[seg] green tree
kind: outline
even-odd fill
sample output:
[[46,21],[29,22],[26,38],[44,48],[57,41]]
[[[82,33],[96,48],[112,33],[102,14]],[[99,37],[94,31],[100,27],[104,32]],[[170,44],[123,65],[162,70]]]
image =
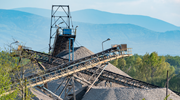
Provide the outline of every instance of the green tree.
[[139,57],[138,57],[135,62],[135,66],[140,67],[138,66],[142,65],[142,59]]
[[127,68],[125,68],[126,64],[126,60],[124,58],[120,58],[122,59],[119,59],[117,67],[123,70],[127,70]]
[[[142,77],[143,76],[140,76],[145,74],[143,73],[139,70],[142,66],[142,59],[139,57],[137,57],[134,64],[135,69],[132,69],[134,70],[130,73],[127,73],[131,76],[134,76],[134,78],[139,79],[143,78]],[[145,79],[141,79],[143,80]]]
[[[16,65],[17,59],[11,57],[8,52],[2,51],[0,53],[0,78],[1,76],[0,81],[0,94],[2,94],[6,92],[11,90],[10,85],[12,85],[11,78],[10,76],[13,74],[10,74],[10,72],[14,66],[15,67],[17,64]],[[15,91],[7,95],[0,95],[0,99],[3,100],[10,100],[10,99],[12,100],[16,98],[18,93],[18,89],[16,88],[15,87]]]
[[[12,57],[12,55],[15,53],[11,53],[11,55],[10,55],[8,51],[1,51],[0,54],[0,100],[8,100],[21,99],[22,92],[21,91],[23,86],[25,91],[24,92],[26,95],[26,100],[30,100],[30,99],[33,95],[29,92],[27,88],[25,88],[26,86],[26,84],[21,84],[19,85],[15,84],[20,82],[25,80],[22,80],[22,69],[23,67],[24,71],[30,66],[26,66],[29,61],[30,60],[25,59],[21,59],[21,62],[19,62],[20,57]],[[5,93],[9,93],[8,95],[3,94]],[[25,56],[27,56],[26,54]],[[30,68],[32,68],[31,66]]]
[[134,78],[139,80],[146,81],[146,82],[161,86],[163,87],[165,84],[166,77],[167,71],[168,69],[169,73],[169,77],[171,77],[171,78],[175,76],[174,72],[175,70],[173,66],[171,66],[167,61],[166,63],[166,58],[163,56],[157,56],[159,55],[155,52],[150,53],[152,54],[147,53],[143,56],[138,56],[140,55],[135,54],[135,56],[125,58],[119,60],[116,66],[122,70],[127,73]]
[[117,67],[118,65],[118,59],[114,59],[116,60],[111,61],[111,65],[112,64]]
[[169,82],[170,89],[174,90],[178,92],[180,92],[180,72],[179,74],[171,78]]

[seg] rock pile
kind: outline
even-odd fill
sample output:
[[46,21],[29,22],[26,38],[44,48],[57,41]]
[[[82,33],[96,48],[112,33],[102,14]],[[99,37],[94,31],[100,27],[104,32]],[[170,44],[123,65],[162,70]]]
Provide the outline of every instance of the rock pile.
[[[141,99],[145,98],[145,100],[164,100],[164,99],[166,96],[166,88],[147,89],[132,88],[118,87],[94,87],[86,94],[85,94],[83,99],[81,100],[143,100]],[[169,95],[168,100],[172,99],[173,100],[180,100],[180,96],[177,95],[170,90],[168,90],[168,94],[170,94],[170,97]]]

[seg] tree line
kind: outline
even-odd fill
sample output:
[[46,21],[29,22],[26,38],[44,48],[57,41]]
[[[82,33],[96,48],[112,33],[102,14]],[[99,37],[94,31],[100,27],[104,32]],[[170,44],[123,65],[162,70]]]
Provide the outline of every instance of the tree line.
[[124,58],[117,59],[110,62],[112,64],[118,68],[125,72],[129,75],[135,79],[136,79],[150,83],[161,87],[165,87],[166,85],[167,69],[169,73],[169,87],[170,89],[175,91],[180,92],[180,57],[178,56],[172,56],[168,55],[164,56],[158,56],[158,53],[154,52],[150,53],[152,54],[146,53],[145,55],[141,55],[135,54],[132,56]]

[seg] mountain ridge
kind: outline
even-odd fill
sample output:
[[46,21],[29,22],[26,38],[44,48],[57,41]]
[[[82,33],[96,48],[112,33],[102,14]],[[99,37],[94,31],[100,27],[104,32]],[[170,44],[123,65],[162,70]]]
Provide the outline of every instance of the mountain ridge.
[[[180,27],[176,26],[165,21],[147,16],[141,15],[131,15],[123,14],[113,13],[102,11],[97,10],[93,9],[86,9],[82,10],[76,11],[71,12],[71,13],[73,20],[74,21],[87,23],[98,24],[110,24],[119,23],[132,24],[140,26],[145,28],[159,32],[162,32],[174,30],[180,30]],[[38,8],[16,8],[16,10],[18,10],[32,13],[40,15],[46,17],[50,18],[51,10],[44,9]]]
[[[77,35],[75,43],[76,46],[78,46],[82,45],[94,52],[100,52],[102,48],[102,41],[106,40],[107,38],[111,38],[111,40],[105,43],[104,44],[104,49],[110,48],[112,43],[113,44],[128,44],[128,48],[129,47],[133,48],[133,53],[144,54],[147,52],[151,52],[155,51],[159,52],[160,55],[164,55],[168,54],[173,55],[180,55],[180,48],[178,43],[180,42],[178,38],[179,36],[180,38],[180,31],[176,30],[177,31],[158,32],[147,29],[143,27],[131,24],[91,24],[87,23],[73,22],[74,26],[78,25],[77,31]],[[2,12],[5,10],[0,10],[0,38],[1,46],[6,43],[6,44],[11,41],[12,41],[11,37],[12,37],[21,42],[26,43],[26,46],[30,47],[34,50],[38,51],[42,49],[47,51],[44,52],[48,52],[49,33],[50,25],[50,19],[32,14],[28,14],[23,12],[17,12],[19,13],[13,11],[13,16],[9,16],[12,14],[8,14],[7,10],[6,12],[6,16]],[[77,41],[78,43],[79,41],[80,45],[78,45]],[[8,13],[11,13],[12,9],[11,11]],[[8,17],[6,18],[2,18],[4,17]]]

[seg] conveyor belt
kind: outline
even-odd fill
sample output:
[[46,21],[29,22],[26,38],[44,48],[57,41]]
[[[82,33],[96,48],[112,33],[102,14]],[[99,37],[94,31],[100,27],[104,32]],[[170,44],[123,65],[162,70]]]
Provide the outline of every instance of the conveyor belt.
[[[65,50],[68,50],[69,48],[69,38],[74,38],[74,40],[76,36],[74,35],[62,35],[56,34],[56,35],[53,47],[52,50],[53,48],[52,52],[52,56],[55,56],[61,52]],[[72,42],[70,44],[72,49]]]
[[[121,52],[120,47],[115,47],[108,49],[99,53],[80,59],[66,63],[62,65],[60,65],[56,67],[48,69],[44,72],[36,74],[26,77],[28,85],[27,87],[32,87],[38,85],[43,84],[50,81],[58,79],[58,78],[67,76],[80,71],[90,69],[88,68],[92,68],[100,64],[102,64],[112,60],[128,56],[130,56],[133,54],[128,54],[126,51],[126,54],[122,54],[122,50]],[[10,88],[13,90],[16,86],[17,85],[14,85]]]
[[[69,60],[67,59],[62,58],[58,57],[53,57],[48,54],[40,52],[27,49],[23,49],[22,52],[22,56],[24,52],[25,53],[26,53],[32,57],[28,58],[32,60],[36,60],[40,62],[41,62],[55,66],[63,64],[69,62]],[[27,58],[25,57],[30,57],[26,55],[23,57]]]
[[[59,78],[62,77],[67,76],[80,71],[90,69],[88,68],[92,68],[98,65],[112,60],[117,59],[123,57],[130,56],[132,55],[125,54],[121,55],[120,53],[118,54],[116,53],[120,51],[120,50],[113,48],[115,50],[109,49],[105,52],[108,52],[109,53],[106,53],[102,52],[94,55],[77,60],[73,61],[70,62],[54,68],[49,69],[44,73],[46,74],[42,73],[39,75],[40,74],[35,74],[31,76],[27,77],[28,81],[31,81],[31,86],[33,86],[48,82]],[[43,80],[43,77],[46,77],[46,80]],[[112,51],[110,52],[107,51]]]
[[[123,57],[130,56],[129,54],[121,54],[121,50],[117,50],[117,48],[111,48],[107,50],[84,58],[69,62],[60,66],[58,66],[54,68],[52,68],[46,71],[45,74],[41,73],[40,75],[37,74],[27,77],[29,83],[28,87],[33,86],[31,87],[41,84],[57,79],[61,77],[67,76],[74,73],[79,72],[79,71],[85,74],[92,75],[95,70],[98,68],[94,67],[105,62],[112,60]],[[151,84],[138,80],[128,77],[105,70],[99,78],[101,80],[105,80],[116,83],[122,85],[130,87],[145,88],[161,88],[161,87]],[[180,93],[175,91],[172,92],[174,92],[179,95],[180,95]],[[46,77],[46,79],[43,78]]]
[[[104,70],[100,77],[99,76],[99,80],[103,81],[104,80],[105,80],[119,84],[124,86],[131,87],[142,88],[146,89],[151,88],[161,88],[163,87],[159,87],[159,86],[148,83],[138,80],[128,77],[118,74],[115,73],[110,71]],[[83,73],[91,76],[92,75],[95,70],[96,72],[97,67],[96,67],[86,70],[81,71],[81,73]],[[180,93],[175,91],[172,92],[174,92],[179,95],[180,95]]]
[[[115,73],[110,71],[104,70],[99,79],[101,80],[105,80],[116,83],[122,85],[130,87],[131,86],[139,88],[159,88],[161,87],[151,84],[141,81],[128,77],[118,74]],[[97,67],[96,67],[86,70],[81,71],[81,73],[83,73],[91,76],[92,75],[95,70],[96,72]]]

